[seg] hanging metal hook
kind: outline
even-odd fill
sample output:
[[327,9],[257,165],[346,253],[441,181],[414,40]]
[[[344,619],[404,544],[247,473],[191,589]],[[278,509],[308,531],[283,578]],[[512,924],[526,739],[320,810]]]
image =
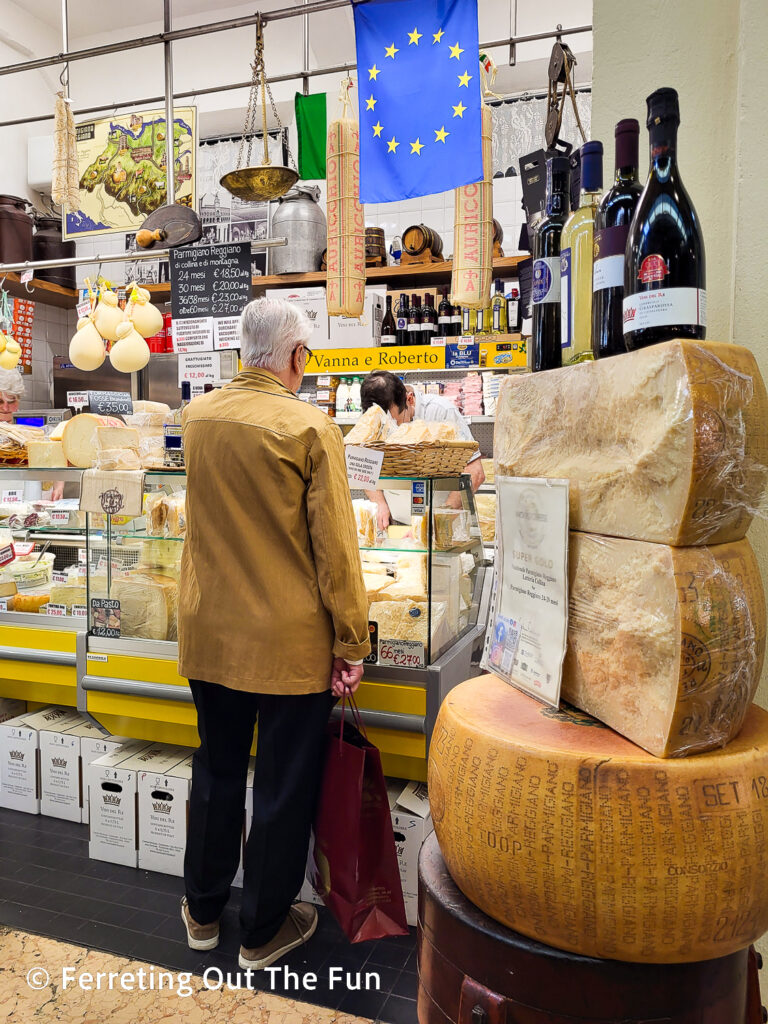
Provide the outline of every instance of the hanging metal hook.
[[66,74],[68,79],[68,66],[69,65],[65,64],[60,74],[59,78],[62,88],[66,90],[68,86],[68,82],[63,81]]
[[7,276],[8,275],[4,275],[2,281],[1,283],[0,281],[0,292],[4,291],[4,287],[6,282]]
[[24,282],[24,286],[25,290],[28,294],[32,294],[34,290],[30,285],[30,284],[29,280],[28,280]]

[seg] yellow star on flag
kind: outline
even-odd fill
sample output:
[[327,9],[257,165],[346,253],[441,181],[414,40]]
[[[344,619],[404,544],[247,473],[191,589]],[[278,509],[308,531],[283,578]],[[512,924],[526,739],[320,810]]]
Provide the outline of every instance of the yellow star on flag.
[[465,71],[463,75],[459,76],[459,87],[464,86],[468,87],[469,82],[472,77]]
[[440,130],[435,130],[436,137],[435,142],[439,141],[445,143],[445,139],[450,133],[446,132],[443,125]]
[[394,59],[395,55],[399,51],[395,46],[393,42],[390,47],[385,49],[385,53],[387,57],[390,57]]
[[453,117],[459,117],[463,118],[463,114],[466,109],[461,102],[457,106],[453,106],[454,113]]
[[409,33],[409,45],[414,44],[418,45],[419,40],[423,34],[418,32],[417,27],[415,27],[413,32]]
[[371,79],[375,80],[380,72],[380,69],[377,68],[376,63],[372,68],[368,69],[369,71],[369,80]]
[[444,33],[444,32],[441,28],[438,32],[433,35],[433,45],[440,42]]
[[377,101],[372,94],[366,101],[366,109],[373,110]]
[[454,57],[458,60],[460,56],[464,51],[464,49],[460,48],[458,43],[454,46],[450,48],[450,58],[454,58]]
[[373,126],[374,137],[380,137],[383,127],[378,121],[377,124]]
[[388,143],[388,152],[396,153],[396,150],[400,143],[395,140],[397,139],[393,136],[391,140]]
[[420,143],[419,137],[417,140],[411,143],[411,154],[415,153],[420,156],[421,149],[424,148],[424,145]]

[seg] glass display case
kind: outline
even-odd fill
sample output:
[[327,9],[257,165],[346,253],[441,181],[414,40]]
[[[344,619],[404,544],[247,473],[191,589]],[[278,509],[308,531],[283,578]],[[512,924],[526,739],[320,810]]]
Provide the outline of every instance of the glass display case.
[[358,496],[353,498],[361,560],[369,607],[369,625],[373,649],[369,664],[421,669],[435,664],[450,647],[477,627],[483,575],[479,570],[485,563],[481,534],[468,476],[436,478],[381,478],[380,487],[389,497],[390,508],[407,522],[379,530],[376,504]]

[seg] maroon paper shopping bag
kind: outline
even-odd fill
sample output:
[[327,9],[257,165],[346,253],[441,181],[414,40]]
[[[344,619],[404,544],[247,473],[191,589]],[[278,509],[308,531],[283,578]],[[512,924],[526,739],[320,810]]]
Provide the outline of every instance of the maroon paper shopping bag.
[[[312,883],[349,939],[353,943],[390,936],[404,935],[408,932],[387,791],[379,752],[356,727],[342,719],[329,723],[326,757],[315,825]],[[352,701],[353,709],[362,728],[356,706]]]

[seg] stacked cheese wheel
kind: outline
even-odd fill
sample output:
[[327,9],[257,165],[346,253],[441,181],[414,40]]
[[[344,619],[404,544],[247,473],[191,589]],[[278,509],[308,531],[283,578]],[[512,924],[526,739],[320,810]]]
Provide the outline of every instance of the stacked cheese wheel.
[[608,360],[512,379],[501,388],[495,444],[498,475],[570,479],[569,620],[562,694],[578,711],[568,721],[488,675],[453,690],[440,712],[430,751],[430,795],[438,839],[452,875],[465,894],[492,917],[534,938],[574,952],[629,961],[674,962],[720,957],[752,942],[768,925],[768,716],[752,705],[762,668],[766,633],[766,604],[757,564],[745,533],[762,497],[768,471],[768,396],[750,352],[732,345],[674,341]]

